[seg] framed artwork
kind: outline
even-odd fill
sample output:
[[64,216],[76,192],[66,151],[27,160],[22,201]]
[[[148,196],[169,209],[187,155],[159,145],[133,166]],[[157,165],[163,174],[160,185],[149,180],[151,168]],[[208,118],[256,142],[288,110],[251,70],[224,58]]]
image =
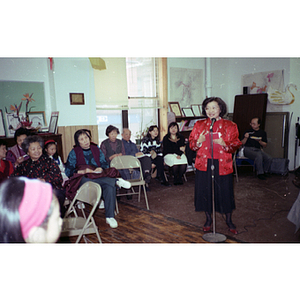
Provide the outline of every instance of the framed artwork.
[[5,137],[6,135],[5,131],[4,122],[3,116],[2,109],[0,109],[0,135],[1,137]]
[[201,116],[201,105],[196,104],[192,104],[191,106],[194,114],[194,116]]
[[194,117],[195,116],[193,112],[192,108],[182,108],[183,112],[186,118],[187,117]]
[[70,104],[73,105],[82,105],[86,104],[84,102],[84,93],[70,93]]
[[181,109],[180,108],[179,102],[169,102],[169,106],[171,111],[172,112],[174,113],[176,117],[182,117]]
[[59,112],[57,110],[56,112],[52,112],[51,115],[51,116],[49,124],[49,133],[51,133],[56,134],[58,121]]
[[16,114],[12,113],[5,113],[6,117],[7,133],[7,137],[14,137],[15,130],[16,130],[20,122],[19,120],[24,120],[26,119],[26,115],[25,112],[19,112],[19,119],[18,116]]
[[45,112],[43,111],[40,111],[36,112],[28,112],[29,123],[30,122],[32,122],[32,124],[31,126],[35,128],[39,127],[43,127],[47,126],[45,116]]

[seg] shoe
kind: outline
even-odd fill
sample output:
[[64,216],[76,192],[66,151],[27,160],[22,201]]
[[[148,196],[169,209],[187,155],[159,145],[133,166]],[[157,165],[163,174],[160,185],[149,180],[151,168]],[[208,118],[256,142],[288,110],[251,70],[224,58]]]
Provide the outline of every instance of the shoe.
[[109,224],[110,227],[113,228],[117,228],[118,226],[118,224],[116,220],[114,219],[116,218],[109,217],[111,218],[106,218],[106,223]]
[[150,183],[151,179],[151,175],[148,171],[146,174],[145,172],[145,178],[144,179],[146,183]]
[[104,202],[102,199],[99,206],[99,209],[104,209],[105,208],[104,203]]
[[261,180],[266,180],[266,178],[263,174],[260,174],[256,176]]
[[292,180],[292,183],[298,188],[300,188],[300,178],[298,177],[294,177],[296,178]]
[[203,231],[206,232],[210,231],[211,229],[211,221],[206,221],[206,222],[203,227]]
[[265,177],[270,178],[271,176],[271,174],[267,172],[265,172],[264,175]]
[[162,181],[161,184],[162,185],[167,186],[171,186],[171,184],[170,183],[166,181]]
[[203,229],[204,232],[207,232],[211,230],[211,226],[204,226]]
[[236,226],[231,222],[232,223],[227,223],[226,221],[226,223],[228,227],[230,232],[234,234],[238,234],[237,229],[236,231]]
[[122,188],[129,189],[131,187],[131,183],[130,182],[125,180],[121,178],[119,178],[116,182],[116,183],[120,188],[124,187]]

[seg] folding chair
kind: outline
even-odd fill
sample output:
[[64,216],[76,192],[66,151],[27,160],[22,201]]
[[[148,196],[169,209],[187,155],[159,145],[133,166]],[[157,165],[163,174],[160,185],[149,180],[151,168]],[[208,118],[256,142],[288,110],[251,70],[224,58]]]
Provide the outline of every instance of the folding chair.
[[[147,197],[146,188],[145,186],[146,184],[144,179],[140,162],[136,157],[129,155],[124,155],[120,156],[114,157],[110,164],[110,167],[113,167],[119,170],[121,170],[128,169],[132,174],[133,169],[139,169],[140,177],[137,179],[125,179],[128,180],[131,184],[131,193],[121,194],[123,193],[117,193],[117,196],[132,195],[138,194],[138,200],[140,203],[141,189],[142,185],[143,187],[146,205],[148,210],[149,210],[148,200]],[[139,188],[138,192],[135,192],[134,188],[132,187],[136,186],[140,187]]]
[[[248,158],[243,155],[243,150],[241,153],[240,150],[237,150],[233,155],[233,164],[235,172],[236,177],[236,181],[239,182],[238,175],[237,167],[240,166],[249,166],[253,168],[253,172],[255,172],[255,168],[254,161]],[[245,162],[248,164],[243,164],[243,162]]]
[[[92,242],[84,235],[96,233],[99,243],[102,243],[98,230],[93,217],[94,212],[98,208],[100,201],[102,191],[100,185],[91,181],[90,181],[83,184],[78,190],[67,211],[63,220],[62,230],[61,235],[62,237],[67,236],[78,236],[76,243],[79,243],[82,237],[86,242]],[[87,217],[83,209],[81,209],[83,217],[79,216],[76,210],[76,201],[79,202],[88,204],[93,207]],[[73,213],[75,217],[69,217]]]

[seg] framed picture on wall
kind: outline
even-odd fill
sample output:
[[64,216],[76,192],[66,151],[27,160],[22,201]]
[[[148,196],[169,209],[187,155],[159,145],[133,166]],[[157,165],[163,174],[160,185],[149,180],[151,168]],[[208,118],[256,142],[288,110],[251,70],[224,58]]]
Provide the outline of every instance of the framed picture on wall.
[[25,120],[26,119],[26,115],[25,112],[19,112],[19,119],[18,116],[16,114],[12,113],[5,113],[6,117],[7,133],[7,137],[14,137],[15,130],[16,130],[21,120]]
[[45,116],[45,112],[43,111],[40,111],[36,112],[28,112],[29,123],[30,122],[32,122],[32,124],[31,126],[35,128],[42,127],[43,127],[47,126]]
[[182,108],[183,112],[186,118],[187,117],[194,117],[194,114],[192,108]]
[[56,134],[58,121],[59,112],[57,111],[55,112],[53,112],[52,111],[50,120],[49,125],[49,131],[47,132],[51,133]]
[[73,105],[83,105],[85,104],[84,99],[84,93],[70,93],[70,104]]
[[192,104],[191,106],[194,114],[196,116],[201,116],[201,105],[196,104]]
[[0,135],[1,137],[5,137],[6,136],[5,132],[4,121],[3,116],[2,109],[0,109]]
[[171,111],[172,112],[174,113],[176,117],[182,117],[181,109],[180,108],[179,102],[170,102],[168,103]]

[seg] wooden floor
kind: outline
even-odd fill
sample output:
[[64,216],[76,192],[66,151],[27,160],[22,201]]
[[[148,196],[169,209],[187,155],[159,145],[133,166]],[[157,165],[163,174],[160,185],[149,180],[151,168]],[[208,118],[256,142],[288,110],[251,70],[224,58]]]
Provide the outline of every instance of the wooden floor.
[[[114,229],[110,228],[105,222],[104,210],[98,209],[94,215],[95,221],[98,227],[102,243],[207,243],[202,237],[204,233],[200,227],[157,213],[140,208],[121,202],[119,205],[119,214],[116,216],[119,226]],[[68,238],[61,238],[58,243],[74,243],[77,237],[70,237]],[[96,234],[86,235],[92,242],[97,243]],[[237,243],[238,241],[228,236],[225,243]],[[84,243],[84,239],[81,239],[80,243]]]

